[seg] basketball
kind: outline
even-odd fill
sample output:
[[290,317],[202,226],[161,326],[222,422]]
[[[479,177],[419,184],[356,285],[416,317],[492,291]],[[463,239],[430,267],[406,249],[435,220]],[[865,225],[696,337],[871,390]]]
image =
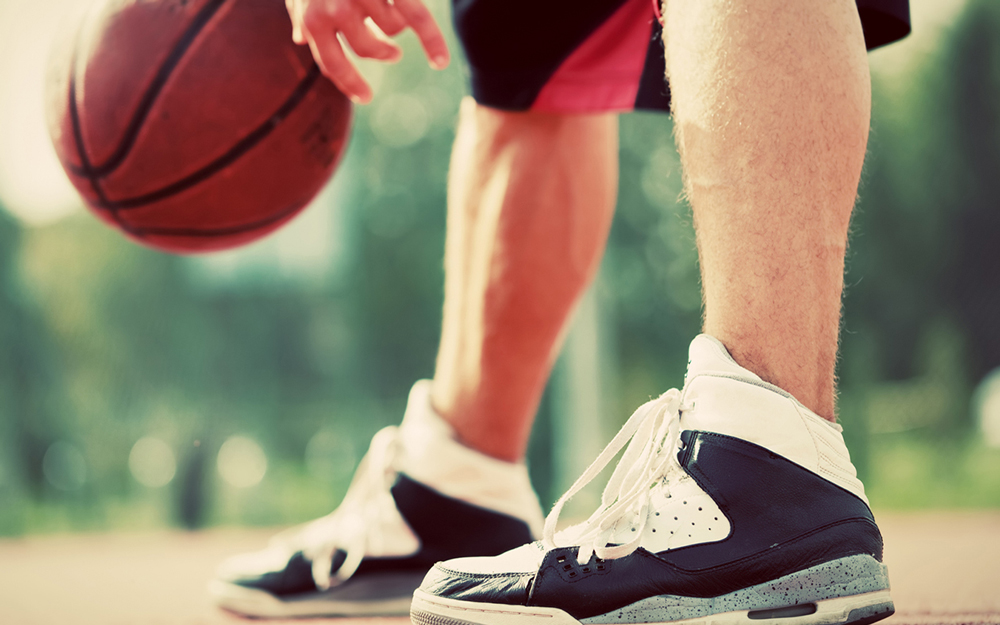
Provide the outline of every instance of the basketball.
[[46,114],[56,153],[75,188],[98,217],[146,246],[179,253],[205,252],[241,246],[272,232],[293,218],[322,188],[335,169],[347,143],[352,109],[349,101],[320,72],[307,47],[295,45],[283,0],[100,0],[89,10],[73,37],[59,39],[50,60],[46,86]]

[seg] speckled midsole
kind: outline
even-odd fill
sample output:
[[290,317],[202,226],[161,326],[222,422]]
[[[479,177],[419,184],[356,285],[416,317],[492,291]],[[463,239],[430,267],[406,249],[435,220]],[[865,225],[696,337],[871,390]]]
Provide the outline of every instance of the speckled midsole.
[[582,620],[583,624],[668,622],[727,612],[764,610],[808,604],[829,599],[874,593],[889,590],[887,567],[868,555],[854,555],[818,565],[780,578],[776,580],[712,598],[703,598],[663,595],[648,598],[611,612]]
[[549,625],[594,625],[612,623],[702,623],[725,624],[748,623],[760,624],[781,622],[788,625],[870,623],[890,615],[893,610],[886,567],[870,556],[856,555],[821,564],[768,582],[716,597],[706,598],[661,595],[641,600],[619,609],[578,621],[565,612],[554,608],[502,605],[450,600],[432,596],[419,590],[415,594],[410,616],[417,625],[502,625],[537,622]]

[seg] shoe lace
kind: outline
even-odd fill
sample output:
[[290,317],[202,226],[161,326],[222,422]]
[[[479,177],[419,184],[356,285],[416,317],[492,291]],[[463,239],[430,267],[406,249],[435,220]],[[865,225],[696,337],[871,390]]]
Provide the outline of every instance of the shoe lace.
[[[379,549],[382,541],[379,522],[391,497],[389,490],[396,476],[394,461],[399,453],[398,428],[391,426],[382,429],[373,437],[370,447],[359,466],[340,506],[330,514],[308,524],[296,534],[296,540],[303,545],[303,555],[312,562],[311,573],[317,588],[325,590],[344,582],[352,576],[370,549]],[[345,551],[346,557],[334,574],[331,571],[337,550]]]
[[[592,554],[601,559],[616,559],[631,554],[639,545],[647,519],[651,497],[655,486],[662,483],[669,488],[668,475],[673,467],[680,468],[675,455],[679,444],[681,395],[677,389],[671,389],[659,397],[640,406],[606,447],[554,506],[546,519],[543,531],[543,545],[550,549],[558,547],[557,538],[579,546],[577,560],[581,565],[590,560]],[[600,507],[583,523],[556,534],[558,518],[566,502],[596,477],[627,443],[629,444],[603,492]],[[621,544],[610,544],[623,519],[635,529],[632,541]]]

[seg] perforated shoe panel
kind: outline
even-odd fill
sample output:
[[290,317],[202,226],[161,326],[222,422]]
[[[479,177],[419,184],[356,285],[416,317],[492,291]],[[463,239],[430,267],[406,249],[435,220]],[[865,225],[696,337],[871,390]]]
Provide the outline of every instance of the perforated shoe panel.
[[712,497],[689,475],[685,473],[668,488],[657,491],[652,498],[641,543],[643,547],[654,553],[694,545],[724,540],[729,536],[731,529],[729,520]]

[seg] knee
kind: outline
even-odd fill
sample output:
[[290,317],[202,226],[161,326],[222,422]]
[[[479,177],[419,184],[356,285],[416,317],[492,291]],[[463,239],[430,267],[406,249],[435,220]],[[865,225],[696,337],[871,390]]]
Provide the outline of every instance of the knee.
[[513,144],[522,145],[553,146],[568,140],[573,144],[585,138],[593,138],[612,132],[616,126],[616,117],[613,113],[573,114],[533,111],[508,111],[481,105],[468,96],[462,103],[461,120],[463,124],[470,124],[475,130],[477,136],[491,144],[500,146]]
[[468,96],[462,103],[462,118],[472,122],[479,130],[497,138],[506,140],[554,134],[571,122],[572,115],[533,111],[511,111],[494,108],[480,104]]

